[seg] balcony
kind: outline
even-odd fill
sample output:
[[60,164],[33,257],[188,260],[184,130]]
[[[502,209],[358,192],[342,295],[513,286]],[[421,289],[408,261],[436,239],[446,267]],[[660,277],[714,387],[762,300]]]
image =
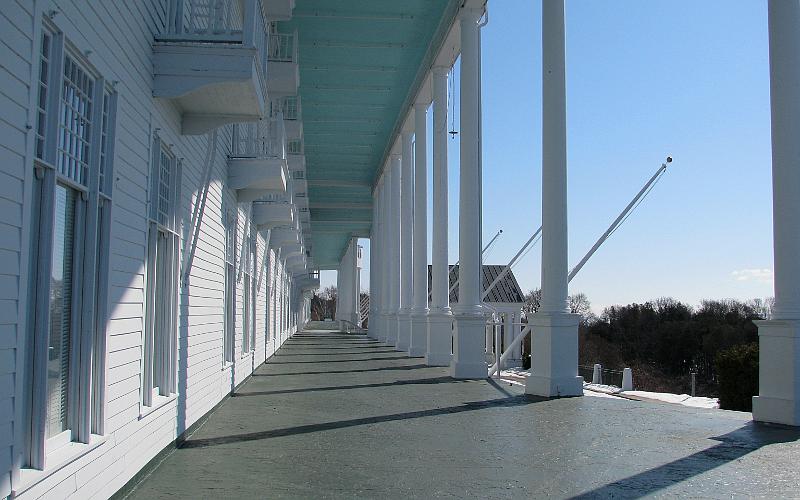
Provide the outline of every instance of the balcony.
[[242,202],[251,202],[273,193],[285,193],[290,185],[285,146],[285,133],[283,129],[283,120],[279,118],[271,120],[261,120],[257,122],[234,125],[232,151],[228,159],[228,185],[237,191],[237,201]]
[[294,255],[286,259],[286,266],[293,271],[298,272],[306,268],[307,261],[306,257],[303,253],[302,255]]
[[252,212],[253,223],[261,229],[269,229],[280,226],[292,224],[296,222],[295,208],[290,204],[280,202],[268,201],[257,201],[253,203]]
[[300,243],[285,243],[280,245],[281,253],[282,258],[288,259],[290,257],[297,255],[304,255],[305,253],[304,246]]
[[286,134],[288,140],[297,140],[302,138],[303,130],[301,117],[300,98],[297,96],[287,96],[273,99],[270,102],[270,116],[275,117],[282,112]]
[[282,33],[269,33],[269,43],[267,88],[271,96],[281,96],[297,95],[299,80],[298,49],[296,32],[290,34]]
[[261,0],[169,0],[165,33],[157,34],[153,46],[153,96],[170,100],[180,108],[183,134],[192,135],[201,134],[225,124],[258,120],[266,114],[268,37]]
[[296,227],[292,226],[293,227],[278,227],[272,230],[270,241],[271,246],[279,247],[285,244],[293,244],[301,242],[300,234]]
[[287,21],[291,19],[292,12],[295,6],[295,0],[262,0],[265,12],[265,14],[270,21]]

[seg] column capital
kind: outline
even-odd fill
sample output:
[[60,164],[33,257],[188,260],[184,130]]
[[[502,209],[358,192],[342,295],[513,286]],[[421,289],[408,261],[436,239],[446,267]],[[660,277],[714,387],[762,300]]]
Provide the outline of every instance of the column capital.
[[485,11],[485,9],[481,7],[462,7],[457,15],[457,18],[462,21],[474,21],[477,25],[477,23],[483,15]]
[[452,67],[448,65],[434,65],[431,70],[433,77],[446,77],[449,73]]

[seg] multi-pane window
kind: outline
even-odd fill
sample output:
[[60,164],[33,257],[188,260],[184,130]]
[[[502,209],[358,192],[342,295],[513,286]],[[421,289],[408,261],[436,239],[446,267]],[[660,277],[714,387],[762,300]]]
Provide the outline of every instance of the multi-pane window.
[[36,468],[44,468],[46,455],[70,441],[89,442],[92,433],[103,433],[103,372],[111,199],[111,178],[116,95],[106,83],[79,55],[68,48],[61,33],[48,25],[43,30],[40,41],[35,140],[33,227],[31,246],[33,256],[30,319],[33,348],[31,352],[31,396],[29,408],[30,430],[28,464]]
[[153,406],[159,397],[168,397],[175,393],[176,356],[179,256],[179,229],[181,164],[166,144],[157,135],[154,139],[150,184],[147,261],[146,268],[145,339],[143,357],[143,393],[142,402],[144,406]]
[[255,236],[252,227],[245,241],[246,248],[245,259],[242,267],[243,275],[243,294],[242,321],[243,327],[242,352],[247,353],[251,351],[253,342],[254,333],[255,307],[254,309],[255,295],[253,273],[255,266]]
[[234,361],[235,341],[236,309],[236,289],[237,283],[236,274],[237,270],[236,266],[237,254],[237,211],[231,210],[225,222],[226,240],[225,265],[225,286],[224,333],[224,361],[229,362]]

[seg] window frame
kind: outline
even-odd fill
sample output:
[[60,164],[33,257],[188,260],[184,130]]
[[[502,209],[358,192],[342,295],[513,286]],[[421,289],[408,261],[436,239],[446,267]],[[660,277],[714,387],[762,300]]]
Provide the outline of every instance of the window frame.
[[225,295],[224,299],[223,366],[235,361],[236,319],[236,310],[237,302],[236,298],[237,286],[237,251],[238,223],[236,210],[229,210],[225,218],[225,225],[226,247],[224,262]]
[[[25,443],[27,467],[44,470],[49,456],[72,442],[90,444],[93,435],[104,434],[106,301],[108,281],[108,252],[110,244],[111,182],[113,175],[117,92],[66,38],[50,20],[44,18],[38,42],[39,70],[36,81],[37,106],[33,168],[34,198],[32,218],[29,302],[29,367],[26,371],[30,385],[25,412],[28,426]],[[71,259],[71,296],[67,360],[66,415],[65,430],[48,438],[48,369],[51,329],[51,283],[56,221],[56,194],[59,187],[71,192],[74,212]],[[78,129],[70,132],[80,134],[84,144],[82,150],[74,149],[76,141],[69,142],[70,152],[85,160],[82,179],[71,178],[59,169],[59,155],[65,153],[58,137],[67,138],[59,129],[77,124]],[[82,83],[90,88],[85,100],[65,102],[66,67],[67,61],[81,73]],[[106,171],[106,184],[103,202],[109,217],[99,220],[101,160]],[[81,107],[80,120],[66,113],[65,107],[74,103]],[[72,83],[70,99],[78,88]]]
[[[147,250],[145,268],[144,330],[142,346],[140,419],[176,396],[177,348],[178,326],[180,256],[181,252],[180,223],[182,171],[182,161],[162,138],[157,129],[153,134],[151,162],[149,176],[147,234]],[[165,157],[168,161],[169,182],[166,187],[167,203],[166,211],[161,210],[163,197],[162,169]]]

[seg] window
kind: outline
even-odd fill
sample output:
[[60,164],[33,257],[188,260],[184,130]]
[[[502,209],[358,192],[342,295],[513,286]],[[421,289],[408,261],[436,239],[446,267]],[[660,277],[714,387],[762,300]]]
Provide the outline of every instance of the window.
[[226,236],[225,269],[225,294],[224,325],[224,361],[229,362],[234,361],[234,356],[236,312],[236,273],[237,223],[237,210],[232,210],[228,213],[225,226]]
[[251,224],[247,240],[242,244],[246,244],[245,259],[242,267],[243,275],[243,291],[242,322],[243,326],[242,351],[243,354],[249,353],[252,349],[254,337],[255,309],[255,291],[253,273],[255,266],[255,255],[256,247],[255,234]]
[[88,443],[92,434],[103,434],[105,328],[106,318],[114,127],[117,94],[65,41],[63,35],[50,25],[45,25],[40,39],[35,140],[33,226],[38,229],[32,233],[31,302],[31,396],[28,410],[30,425],[28,465],[35,468],[45,468],[47,454],[72,441]]
[[166,144],[156,134],[154,138],[150,182],[147,258],[146,267],[145,327],[143,361],[143,390],[142,405],[153,406],[159,397],[169,397],[175,393],[178,288],[179,256],[179,225],[181,164]]

